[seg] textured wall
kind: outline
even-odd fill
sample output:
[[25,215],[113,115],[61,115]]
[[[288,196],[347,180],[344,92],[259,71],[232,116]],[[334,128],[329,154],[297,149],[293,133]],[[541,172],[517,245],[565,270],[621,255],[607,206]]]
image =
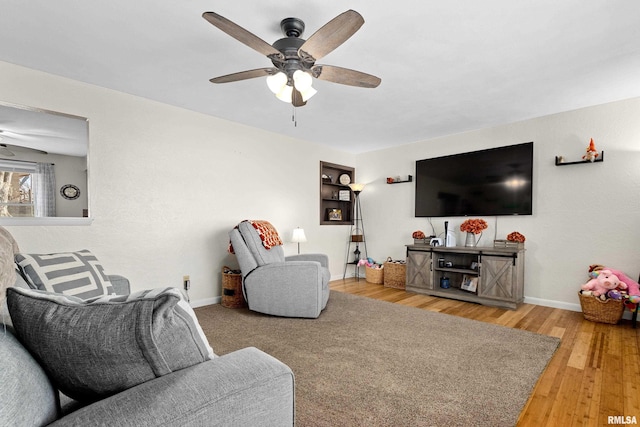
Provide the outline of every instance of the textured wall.
[[[430,235],[431,229],[427,219],[414,217],[414,184],[387,185],[384,180],[388,176],[415,174],[415,160],[481,149],[534,141],[534,215],[528,216],[498,217],[496,226],[496,217],[485,217],[490,226],[483,236],[479,246],[491,245],[494,237],[504,239],[509,232],[516,230],[526,235],[525,295],[530,302],[579,309],[577,291],[586,278],[587,267],[592,263],[604,264],[623,270],[631,277],[637,277],[640,270],[640,254],[637,247],[640,233],[637,223],[640,216],[640,134],[640,98],[582,109],[492,128],[406,145],[398,149],[383,150],[359,155],[357,165],[361,179],[369,184],[361,196],[369,234],[369,252],[377,257],[389,256],[404,257],[404,245],[411,242],[411,231],[421,229]],[[591,138],[595,140],[597,150],[605,150],[604,163],[555,167],[555,155],[563,155],[567,161],[580,160]],[[432,221],[437,233],[443,233],[445,219],[457,228],[459,243],[463,237],[458,228],[464,218],[437,218]]]
[[[285,242],[289,240],[293,227],[304,227],[309,243],[302,243],[302,252],[324,252],[330,256],[332,273],[342,278],[344,250],[348,230],[346,226],[319,226],[319,160],[351,165],[355,164],[355,156],[304,142],[261,131],[167,105],[0,62],[0,101],[57,111],[89,118],[90,136],[89,167],[89,195],[93,224],[86,226],[7,226],[25,252],[46,252],[91,249],[103,263],[108,272],[122,274],[130,278],[134,290],[160,286],[181,286],[183,275],[189,274],[192,282],[191,299],[205,303],[220,295],[220,270],[223,265],[235,266],[235,258],[226,254],[228,230],[243,219],[268,219],[279,229]],[[286,242],[285,253],[291,254],[297,251],[296,244]]]

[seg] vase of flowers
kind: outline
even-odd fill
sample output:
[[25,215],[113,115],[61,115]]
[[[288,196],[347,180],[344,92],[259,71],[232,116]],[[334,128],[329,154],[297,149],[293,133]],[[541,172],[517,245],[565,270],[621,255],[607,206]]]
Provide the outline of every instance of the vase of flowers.
[[[460,229],[461,231],[466,232],[465,247],[475,247],[479,242],[483,231],[488,228],[486,221],[482,219],[467,219],[461,224]],[[480,236],[476,239],[476,234],[480,234]]]

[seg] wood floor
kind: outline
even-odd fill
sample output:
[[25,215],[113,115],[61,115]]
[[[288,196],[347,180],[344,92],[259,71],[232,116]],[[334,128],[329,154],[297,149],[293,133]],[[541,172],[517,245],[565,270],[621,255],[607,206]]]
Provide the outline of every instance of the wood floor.
[[[635,421],[640,425],[640,326],[635,330],[629,321],[623,320],[617,325],[602,324],[584,320],[582,313],[528,304],[524,304],[516,310],[508,310],[417,294],[352,279],[330,282],[331,290],[363,296],[395,303],[534,332],[561,338],[561,343],[535,388],[520,416],[518,426],[601,426],[628,423]],[[608,416],[625,417],[610,420]]]

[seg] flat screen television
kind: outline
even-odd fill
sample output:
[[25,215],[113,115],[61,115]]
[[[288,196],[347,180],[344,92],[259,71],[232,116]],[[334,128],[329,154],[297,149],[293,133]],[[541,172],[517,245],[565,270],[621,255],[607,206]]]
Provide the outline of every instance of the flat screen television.
[[532,215],[533,142],[519,144],[416,161],[415,206],[415,217],[489,216],[506,215]]

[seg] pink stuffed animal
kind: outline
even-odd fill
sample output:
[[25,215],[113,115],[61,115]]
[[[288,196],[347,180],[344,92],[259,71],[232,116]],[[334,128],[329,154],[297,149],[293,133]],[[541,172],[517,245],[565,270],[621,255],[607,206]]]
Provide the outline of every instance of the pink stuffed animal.
[[627,276],[625,273],[615,269],[607,268],[613,274],[618,277],[619,280],[624,283],[627,287],[627,291],[628,295],[633,296],[640,296],[640,285],[635,281]]
[[591,291],[592,295],[596,296],[605,295],[611,290],[618,289],[624,290],[627,289],[627,285],[619,280],[617,276],[613,274],[610,270],[601,270],[597,272],[597,276],[581,286],[582,291]]

